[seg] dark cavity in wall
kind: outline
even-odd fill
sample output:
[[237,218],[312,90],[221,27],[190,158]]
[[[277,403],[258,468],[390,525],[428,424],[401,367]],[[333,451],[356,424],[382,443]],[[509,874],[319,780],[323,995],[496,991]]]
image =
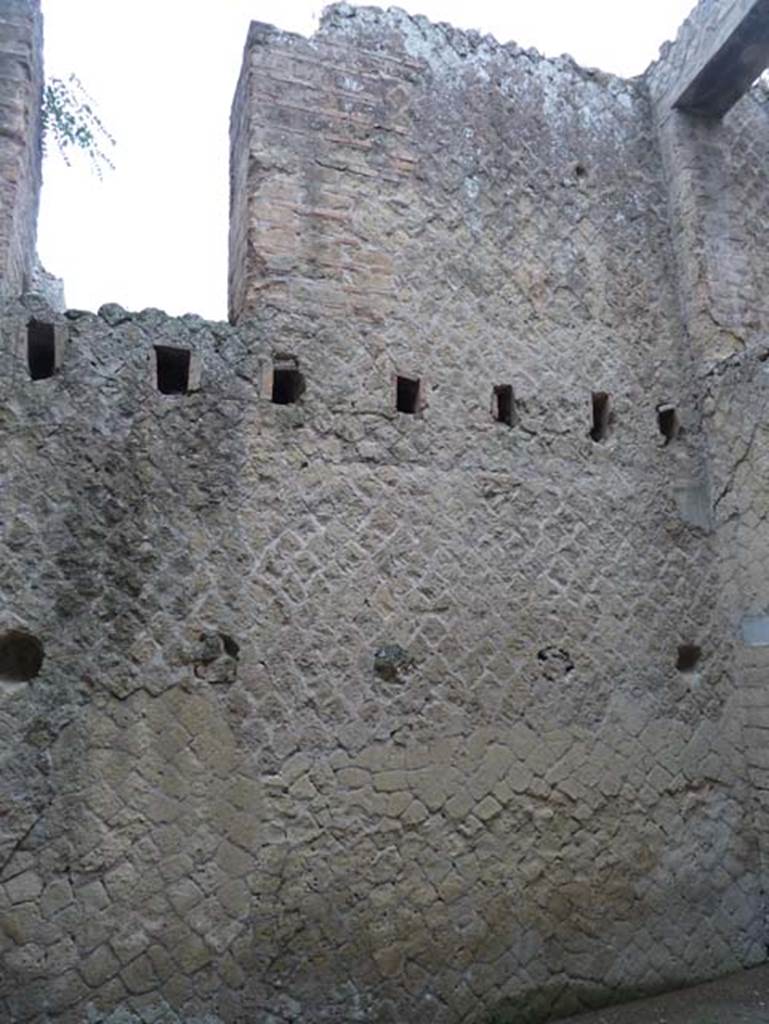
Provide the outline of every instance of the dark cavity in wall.
[[610,397],[608,393],[604,392],[594,392],[592,395],[592,427],[590,431],[590,436],[593,441],[598,442],[604,441],[608,436],[610,420]]
[[297,403],[305,390],[304,377],[300,371],[294,367],[275,367],[273,371],[272,390],[271,399],[273,403],[283,405]]
[[155,346],[157,374],[157,388],[163,394],[186,394],[189,389],[189,379],[191,355],[189,349],[164,346]]
[[568,652],[563,649],[552,646],[540,650],[537,655],[543,676],[550,681],[556,681],[564,678],[574,670],[574,663]]
[[677,661],[676,666],[677,670],[681,672],[690,672],[695,669],[700,660],[702,652],[699,646],[691,644],[683,644],[678,647]]
[[42,667],[44,656],[43,646],[37,638],[30,634],[20,630],[10,630],[0,635],[0,680],[8,682],[23,682],[31,680],[38,675]]
[[415,667],[415,663],[408,651],[396,644],[389,644],[376,649],[374,656],[374,669],[377,675],[383,679],[390,682],[398,681],[403,674],[409,672]]
[[417,378],[411,378],[398,376],[396,383],[396,408],[398,412],[409,414],[416,414],[419,410],[420,386],[420,380]]
[[496,421],[507,425],[512,426],[514,422],[514,393],[511,385],[500,385],[494,387],[493,400],[493,414]]
[[55,372],[55,332],[52,324],[32,319],[27,326],[27,359],[30,376],[32,380],[40,380],[52,377]]
[[228,634],[220,633],[220,638],[225,654],[232,658],[237,659],[239,658],[240,648],[238,643]]
[[663,446],[668,444],[675,439],[679,432],[679,428],[677,414],[674,406],[669,404],[662,404],[657,407],[658,427],[665,440]]
[[240,651],[240,646],[231,635],[218,632],[200,633],[199,643],[192,656],[195,678],[215,685],[230,684],[236,681]]

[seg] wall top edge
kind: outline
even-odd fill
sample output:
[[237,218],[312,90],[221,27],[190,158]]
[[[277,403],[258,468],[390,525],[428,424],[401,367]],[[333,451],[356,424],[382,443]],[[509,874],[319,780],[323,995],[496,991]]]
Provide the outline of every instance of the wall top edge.
[[445,22],[433,22],[423,15],[412,15],[397,7],[352,6],[344,1],[326,6],[322,13],[318,29],[312,36],[307,37],[295,32],[285,31],[272,24],[256,21],[250,22],[245,51],[264,46],[279,46],[283,48],[345,41],[354,45],[366,44],[369,49],[392,50],[395,39],[407,55],[430,66],[433,71],[452,72],[463,66],[483,63],[492,59],[527,59],[534,64],[548,66],[559,73],[567,72],[597,83],[623,90],[637,87],[643,83],[643,76],[627,78],[580,64],[567,53],[553,58],[545,56],[534,47],[526,48],[513,41],[501,43],[492,35],[473,30],[459,29]]

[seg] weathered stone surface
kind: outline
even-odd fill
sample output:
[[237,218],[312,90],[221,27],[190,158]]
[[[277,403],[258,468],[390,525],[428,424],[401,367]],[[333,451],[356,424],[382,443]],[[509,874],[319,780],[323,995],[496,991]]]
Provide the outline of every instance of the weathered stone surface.
[[409,653],[398,645],[386,645],[376,649],[374,656],[374,670],[382,679],[391,682],[401,679],[414,667],[414,662]]
[[[768,315],[763,297],[769,132],[764,92],[754,88],[715,126],[669,110],[670,83],[692,78],[716,4],[705,0],[644,80],[621,80],[395,11],[331,7],[312,41],[253,24],[233,111],[231,310],[236,326],[106,304],[96,313],[51,310],[38,294],[5,304],[0,322],[0,524],[0,632],[40,644],[34,672],[14,653],[0,679],[0,1019],[68,1024],[191,1024],[543,1020],[764,961],[768,768],[767,648],[741,645],[739,623],[767,616],[765,403]],[[417,383],[413,406],[399,412],[399,379]],[[661,445],[659,409],[674,410],[677,428]],[[515,414],[500,415],[499,388],[511,387]],[[676,668],[697,648],[696,671]]]
[[66,306],[63,280],[48,272],[37,258],[32,269],[32,279],[28,290],[41,297],[54,312],[65,312]]

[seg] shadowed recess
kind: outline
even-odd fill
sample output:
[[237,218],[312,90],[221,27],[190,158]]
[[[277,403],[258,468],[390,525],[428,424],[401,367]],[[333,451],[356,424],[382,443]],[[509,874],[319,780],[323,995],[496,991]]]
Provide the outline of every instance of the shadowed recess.
[[659,429],[665,440],[664,442],[665,446],[675,439],[678,433],[678,421],[675,406],[664,404],[657,407],[658,425]]
[[27,359],[30,376],[32,380],[40,380],[52,377],[55,372],[55,334],[53,324],[31,319],[27,326]]
[[493,406],[494,419],[498,422],[509,426],[513,426],[514,416],[514,395],[512,385],[500,385],[494,387]]
[[10,630],[0,635],[0,680],[8,682],[24,682],[35,678],[41,670],[44,658],[43,646],[35,636],[20,630]]
[[299,401],[305,389],[304,377],[298,369],[294,368],[279,367],[274,369],[273,373],[272,394],[271,399],[273,403],[282,405],[295,403]]
[[157,370],[157,388],[163,394],[186,394],[189,388],[190,354],[189,349],[165,346],[155,346]]
[[592,427],[590,431],[590,436],[593,441],[598,442],[604,441],[608,437],[610,414],[610,397],[608,393],[604,392],[594,392],[592,395]]
[[396,408],[398,412],[409,414],[417,414],[419,405],[420,380],[401,376],[398,376],[396,387]]
[[700,660],[702,652],[699,646],[691,644],[686,644],[678,646],[678,651],[676,667],[679,672],[688,672],[693,671],[698,664]]

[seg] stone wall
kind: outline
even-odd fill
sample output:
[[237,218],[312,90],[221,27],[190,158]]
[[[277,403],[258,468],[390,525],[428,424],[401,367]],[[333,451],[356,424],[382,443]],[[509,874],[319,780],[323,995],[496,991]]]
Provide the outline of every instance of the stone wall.
[[[733,11],[712,2],[702,2],[648,75],[671,195],[671,226],[675,244],[683,312],[694,358],[693,374],[701,394],[704,442],[708,452],[708,502],[712,505],[720,583],[714,596],[737,643],[734,662],[748,725],[744,734],[764,863],[769,852],[769,783],[767,750],[769,707],[766,689],[769,643],[769,599],[765,497],[769,483],[769,464],[765,458],[769,308],[765,285],[768,259],[761,236],[769,214],[769,97],[764,83],[756,83],[721,119],[701,119],[670,109],[671,81],[681,82],[681,68],[699,69],[713,37],[723,36],[723,22],[734,22]],[[751,4],[733,5],[743,15]]]
[[[0,596],[0,1019],[72,1023],[530,1023],[752,965],[766,958],[761,802],[762,649],[738,641],[764,630],[761,457],[762,307],[740,271],[735,296],[707,261],[733,251],[761,277],[762,176],[745,173],[766,142],[762,96],[753,92],[729,113],[718,149],[730,183],[704,203],[700,173],[713,175],[701,125],[668,116],[653,77],[628,82],[417,18],[342,5],[329,9],[312,41],[252,25],[232,117],[231,326],[106,306],[98,313],[54,313],[34,297],[7,305],[2,320],[0,511],[4,581]],[[727,231],[713,200],[749,209],[755,222]],[[686,61],[681,41],[663,60]]]
[[36,228],[41,172],[40,114],[43,81],[42,54],[42,23],[39,0],[4,0],[0,5],[0,299],[17,296],[29,286],[35,261]]
[[[86,1005],[105,1013],[120,1004],[146,1013],[166,1004],[184,1021],[208,1011],[226,1023],[262,1012],[270,1019],[485,1020],[503,1008],[535,1018],[753,962],[763,956],[757,853],[749,821],[740,733],[729,666],[710,607],[713,576],[708,538],[681,522],[664,478],[676,450],[662,449],[652,414],[648,434],[620,419],[605,445],[586,439],[585,411],[532,433],[493,422],[485,406],[465,411],[468,376],[445,377],[421,420],[382,407],[360,411],[367,379],[348,368],[345,389],[332,386],[342,355],[297,334],[291,350],[307,383],[300,404],[276,406],[266,390],[276,355],[285,360],[288,338],[274,339],[270,317],[235,328],[118,309],[55,319],[59,370],[47,380],[29,380],[26,323],[51,315],[26,305],[5,319],[3,390],[8,463],[2,489],[8,593],[3,630],[38,637],[46,650],[41,672],[30,681],[6,681],[2,736],[4,1009],[10,1020],[39,1020],[45,1011],[79,1023]],[[156,391],[155,345],[189,347],[195,353],[194,392],[167,396]],[[696,639],[704,646],[703,662],[692,672],[676,671],[677,646]],[[556,411],[562,400],[554,378],[546,404]]]

